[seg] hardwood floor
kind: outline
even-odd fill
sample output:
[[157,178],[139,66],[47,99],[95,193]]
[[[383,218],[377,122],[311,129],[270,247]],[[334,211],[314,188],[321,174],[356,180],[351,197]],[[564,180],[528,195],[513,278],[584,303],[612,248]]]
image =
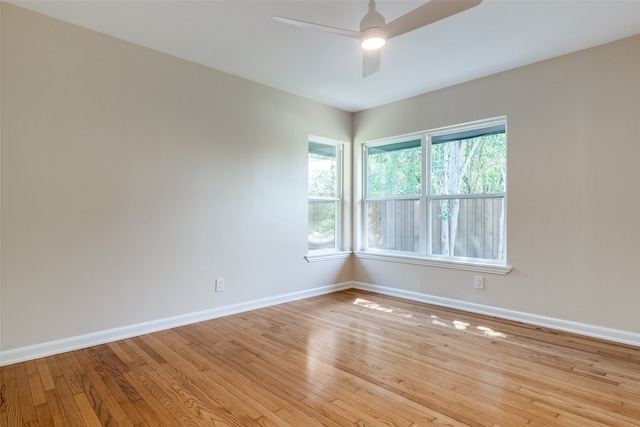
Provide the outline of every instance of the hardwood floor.
[[350,290],[245,313],[0,368],[0,426],[372,426],[640,426],[640,349],[497,319],[359,291]]

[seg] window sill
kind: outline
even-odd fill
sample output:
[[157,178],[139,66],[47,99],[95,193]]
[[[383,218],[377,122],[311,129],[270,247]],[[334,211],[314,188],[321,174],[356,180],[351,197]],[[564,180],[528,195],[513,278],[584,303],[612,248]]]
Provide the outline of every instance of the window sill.
[[340,259],[345,259],[349,257],[352,253],[351,251],[336,251],[332,252],[326,252],[314,254],[309,254],[304,257],[307,262],[311,263],[316,262],[333,260]]
[[470,271],[494,274],[505,275],[511,271],[513,267],[506,265],[499,265],[469,262],[438,259],[404,255],[388,254],[365,252],[355,252],[354,254],[359,258],[411,264]]

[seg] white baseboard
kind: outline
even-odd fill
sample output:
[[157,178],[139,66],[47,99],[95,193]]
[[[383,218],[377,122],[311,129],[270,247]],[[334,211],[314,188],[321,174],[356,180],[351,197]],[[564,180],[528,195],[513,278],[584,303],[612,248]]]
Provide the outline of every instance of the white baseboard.
[[0,352],[0,366],[8,365],[24,361],[66,352],[137,336],[239,313],[352,288],[461,310],[525,323],[631,345],[640,346],[640,334],[521,312],[435,296],[398,289],[358,282],[347,282],[339,284],[327,286],[275,296],[177,316],[63,339]]
[[631,332],[554,318],[489,306],[463,301],[429,295],[400,289],[386,287],[358,282],[351,282],[352,288],[401,298],[476,313],[553,329],[630,345],[640,346],[640,334]]
[[101,344],[195,323],[275,305],[321,295],[351,288],[351,282],[327,286],[270,297],[187,314],[123,327],[106,330],[9,350],[0,352],[0,366],[8,365],[20,362],[62,353]]

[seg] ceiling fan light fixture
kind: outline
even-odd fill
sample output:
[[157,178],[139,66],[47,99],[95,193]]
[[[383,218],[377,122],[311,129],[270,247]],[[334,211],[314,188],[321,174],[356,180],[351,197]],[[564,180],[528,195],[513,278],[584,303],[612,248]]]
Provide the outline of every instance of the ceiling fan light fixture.
[[386,44],[386,37],[383,31],[379,28],[369,28],[361,33],[360,40],[361,47],[366,50],[374,50],[378,49],[382,47]]

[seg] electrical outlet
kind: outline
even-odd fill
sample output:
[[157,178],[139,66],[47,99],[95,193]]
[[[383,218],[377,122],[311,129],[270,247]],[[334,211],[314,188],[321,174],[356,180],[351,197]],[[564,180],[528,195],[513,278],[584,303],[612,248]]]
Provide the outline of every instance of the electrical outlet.
[[215,290],[216,292],[220,292],[224,291],[225,285],[225,283],[224,278],[217,278],[215,282]]
[[474,279],[474,285],[475,289],[483,290],[484,288],[484,278],[481,276],[475,276]]

